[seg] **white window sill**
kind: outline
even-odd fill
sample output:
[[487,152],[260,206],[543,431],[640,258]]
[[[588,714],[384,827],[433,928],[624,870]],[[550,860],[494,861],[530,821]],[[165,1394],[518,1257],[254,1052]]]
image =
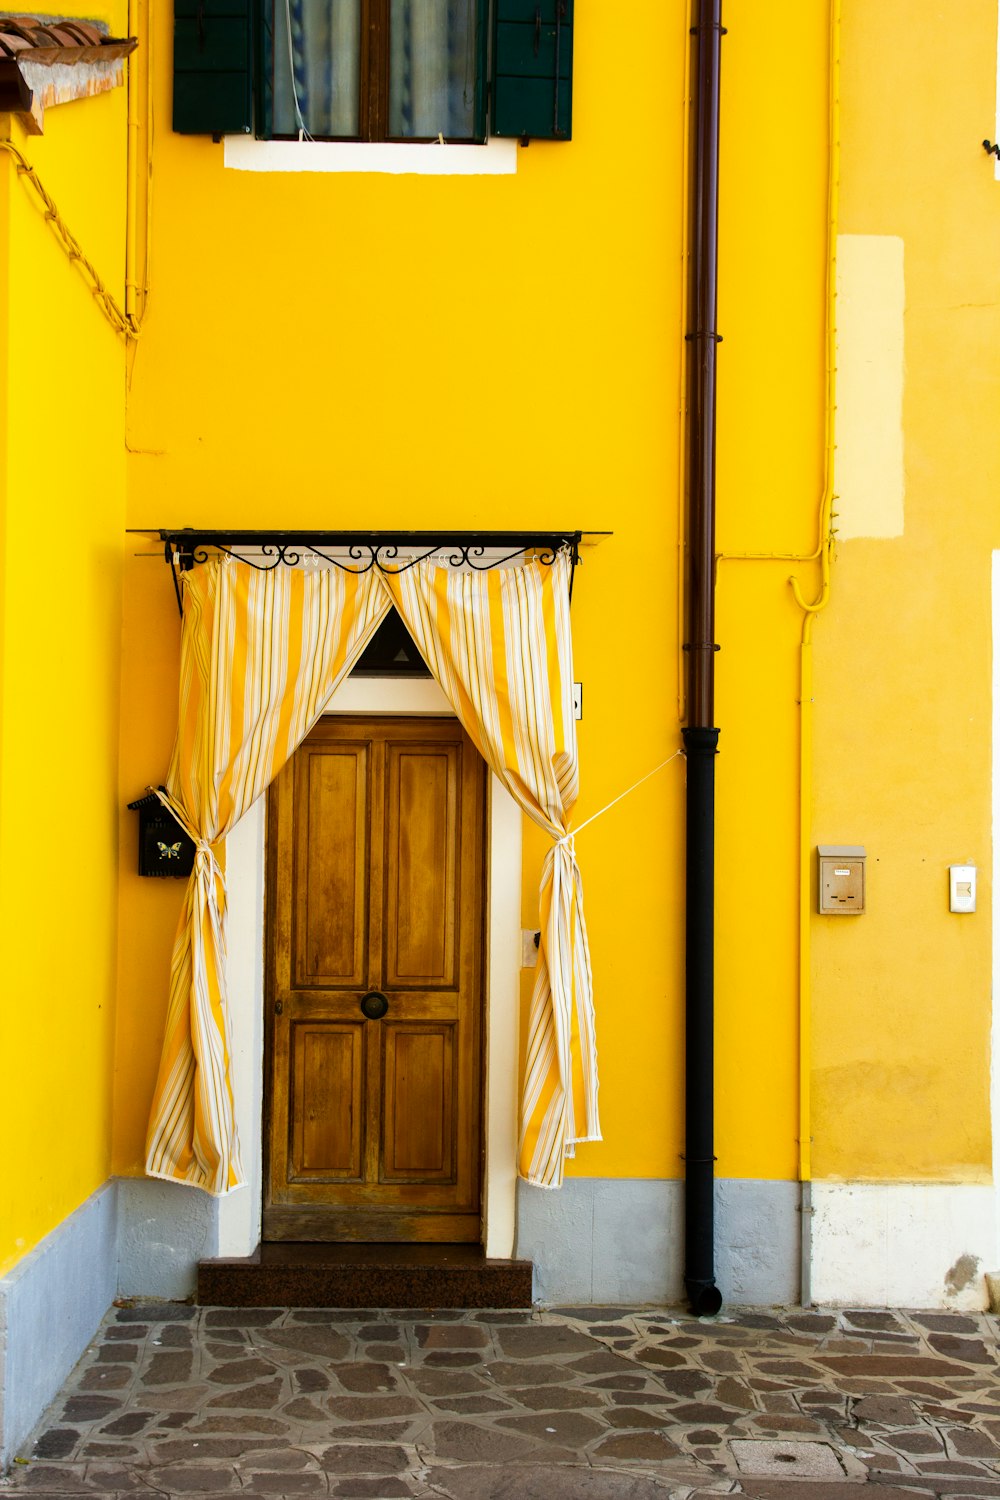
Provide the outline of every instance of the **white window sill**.
[[504,175],[516,173],[518,142],[513,139],[491,139],[484,145],[419,144],[338,142],[260,141],[248,136],[225,136],[224,143],[224,167],[235,170],[266,172],[338,172],[437,175]]

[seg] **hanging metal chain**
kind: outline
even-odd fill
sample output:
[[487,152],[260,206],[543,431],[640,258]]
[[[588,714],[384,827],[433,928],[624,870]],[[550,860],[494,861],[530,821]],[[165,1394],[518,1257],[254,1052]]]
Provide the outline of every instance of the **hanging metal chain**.
[[19,176],[24,176],[39,198],[44,207],[44,215],[71,262],[76,263],[91,286],[92,292],[103,314],[119,334],[130,340],[138,339],[141,331],[141,318],[126,314],[109,291],[95,268],[84,254],[79,243],[66,225],[56,205],[41,182],[33,166],[10,140],[0,139],[0,147],[14,158]]

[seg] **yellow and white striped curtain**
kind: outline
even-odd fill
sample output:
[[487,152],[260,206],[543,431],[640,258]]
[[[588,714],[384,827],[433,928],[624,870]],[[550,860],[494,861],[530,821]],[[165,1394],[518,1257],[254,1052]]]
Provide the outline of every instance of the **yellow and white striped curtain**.
[[544,860],[540,892],[540,938],[531,1008],[521,1119],[520,1174],[534,1185],[553,1188],[562,1184],[564,1163],[578,1142],[600,1140],[597,1067],[591,968],[583,908],[582,884],[568,823],[578,794],[578,767],[572,694],[573,675],[569,596],[572,561],[562,552],[551,567],[537,562],[485,572],[458,572],[426,562],[381,580],[419,649],[479,752],[524,810],[554,841]]
[[562,554],[551,567],[540,564],[469,574],[421,563],[399,575],[353,574],[336,569],[256,571],[231,559],[214,559],[185,575],[178,734],[163,800],[196,843],[195,863],[175,939],[165,1040],[147,1136],[146,1173],[223,1194],[243,1184],[230,1073],[231,1048],[226,990],[225,887],[216,849],[302,742],[393,602],[474,744],[526,813],[555,840],[544,861],[540,894],[541,935],[530,1015],[519,1168],[537,1186],[558,1187],[575,1143],[600,1139],[592,984],[580,875],[568,827],[578,788],[569,610],[570,560]]
[[243,1184],[230,1074],[231,1046],[226,988],[225,883],[217,858],[218,846],[277,774],[312,727],[336,687],[360,655],[391,605],[374,572],[358,576],[331,569],[305,571],[281,566],[265,573],[226,558],[211,560],[185,575],[178,733],[163,800],[196,843],[196,855],[173,951],[165,1039],[147,1134],[147,1175],[190,1184],[219,1195]]

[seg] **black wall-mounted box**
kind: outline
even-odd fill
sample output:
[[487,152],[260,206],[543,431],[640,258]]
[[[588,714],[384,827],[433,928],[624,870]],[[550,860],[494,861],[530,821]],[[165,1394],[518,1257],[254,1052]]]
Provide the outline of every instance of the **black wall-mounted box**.
[[129,809],[139,813],[139,848],[138,871],[140,876],[163,877],[187,877],[192,871],[196,846],[153,791],[145,796],[128,804]]

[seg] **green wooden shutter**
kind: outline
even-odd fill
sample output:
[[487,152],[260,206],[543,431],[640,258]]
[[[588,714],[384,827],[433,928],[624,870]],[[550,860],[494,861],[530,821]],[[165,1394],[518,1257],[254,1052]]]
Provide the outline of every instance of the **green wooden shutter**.
[[251,0],[175,0],[173,130],[179,133],[220,135],[251,132],[252,124],[252,75]]
[[573,20],[573,0],[496,0],[492,90],[492,131],[493,135],[562,140],[571,139]]

